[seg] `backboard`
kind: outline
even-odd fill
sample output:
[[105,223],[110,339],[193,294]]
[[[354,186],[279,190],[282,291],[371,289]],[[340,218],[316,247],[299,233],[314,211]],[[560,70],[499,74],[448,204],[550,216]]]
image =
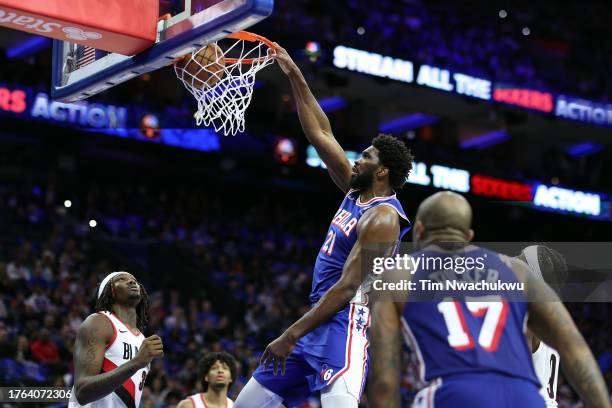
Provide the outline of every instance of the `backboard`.
[[178,58],[210,43],[221,39],[232,33],[244,30],[272,14],[274,0],[180,0],[166,1],[164,3],[175,3],[174,15],[157,23],[157,38],[153,46],[135,55],[127,56],[114,53],[108,53],[85,46],[64,41],[54,40],[53,47],[52,82],[51,94],[54,99],[64,102],[71,102],[87,98],[130,79],[171,64]]

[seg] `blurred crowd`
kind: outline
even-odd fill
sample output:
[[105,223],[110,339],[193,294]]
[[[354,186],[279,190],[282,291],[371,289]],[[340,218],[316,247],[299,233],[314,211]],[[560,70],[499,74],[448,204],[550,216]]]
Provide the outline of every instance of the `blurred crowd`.
[[[302,197],[285,194],[253,196],[251,200],[234,200],[230,192],[179,189],[154,193],[142,187],[120,191],[102,187],[92,188],[70,208],[66,208],[51,187],[22,190],[5,189],[0,192],[0,225],[4,231],[0,240],[0,377],[3,384],[68,386],[72,383],[74,338],[80,324],[92,311],[94,292],[102,277],[119,266],[127,266],[146,287],[151,297],[150,320],[147,334],[158,333],[164,340],[165,356],[153,363],[142,402],[143,407],[171,407],[187,395],[198,391],[200,386],[196,374],[197,360],[208,351],[228,350],[239,362],[238,378],[232,392],[235,397],[256,366],[262,349],[286,327],[307,310],[312,266],[326,226],[327,211],[318,212],[316,204],[309,210],[298,204]],[[608,383],[612,384],[612,353],[608,304],[572,304],[571,311],[606,376]],[[561,379],[559,387],[560,407],[578,407],[572,390]],[[402,381],[406,402],[414,394],[415,372],[408,367]],[[87,227],[87,221],[95,217],[99,225],[95,228]],[[159,262],[154,254],[163,253],[167,263]],[[303,406],[317,406],[315,400]]]

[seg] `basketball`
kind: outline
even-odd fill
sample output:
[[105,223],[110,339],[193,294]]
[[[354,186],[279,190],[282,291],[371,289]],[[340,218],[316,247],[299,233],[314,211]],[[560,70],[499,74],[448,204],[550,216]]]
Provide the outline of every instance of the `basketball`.
[[[211,43],[194,54],[189,54],[177,61],[175,65],[177,69],[182,69],[188,74],[197,79],[192,82],[193,86],[199,89],[203,89],[205,85],[212,86],[216,85],[222,78],[224,74],[225,60],[222,50],[216,43]],[[187,75],[186,79],[189,80]]]

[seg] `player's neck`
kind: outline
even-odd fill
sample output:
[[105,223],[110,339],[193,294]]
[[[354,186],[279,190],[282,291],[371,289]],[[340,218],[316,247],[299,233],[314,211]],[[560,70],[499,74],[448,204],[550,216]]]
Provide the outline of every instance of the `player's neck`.
[[430,245],[437,245],[447,243],[459,243],[463,244],[467,243],[465,235],[449,231],[447,232],[429,233],[427,238],[422,243],[421,247],[426,247]]
[[360,198],[361,202],[366,202],[376,197],[382,197],[389,196],[393,194],[393,190],[387,185],[379,185],[373,184],[370,188],[364,189],[360,191]]
[[217,390],[209,386],[208,391],[204,393],[204,397],[207,405],[210,407],[214,406],[217,407],[225,407],[227,400],[227,387]]
[[114,304],[112,308],[114,313],[121,321],[130,326],[130,328],[137,328],[137,314],[136,309],[132,307],[124,306],[118,304]]

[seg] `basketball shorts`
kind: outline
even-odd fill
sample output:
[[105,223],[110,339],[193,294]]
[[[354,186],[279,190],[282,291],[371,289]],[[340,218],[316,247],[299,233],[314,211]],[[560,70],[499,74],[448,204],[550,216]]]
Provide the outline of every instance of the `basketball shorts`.
[[417,408],[433,407],[440,408],[454,408],[461,407],[480,408],[503,407],[538,408],[545,408],[546,404],[536,385],[528,380],[494,373],[472,373],[468,374],[459,374],[434,380],[425,388],[419,391],[415,397],[412,407]]
[[370,324],[370,312],[367,305],[349,304],[345,309],[339,312],[326,323],[320,326],[299,340],[286,361],[286,368],[284,377],[277,370],[277,375],[273,375],[273,369],[269,364],[267,369],[260,365],[253,374],[254,378],[263,386],[283,398],[286,407],[293,407],[304,401],[314,392],[324,390],[340,378],[346,383],[348,392],[359,401],[367,375],[368,365],[368,348],[367,331]]

